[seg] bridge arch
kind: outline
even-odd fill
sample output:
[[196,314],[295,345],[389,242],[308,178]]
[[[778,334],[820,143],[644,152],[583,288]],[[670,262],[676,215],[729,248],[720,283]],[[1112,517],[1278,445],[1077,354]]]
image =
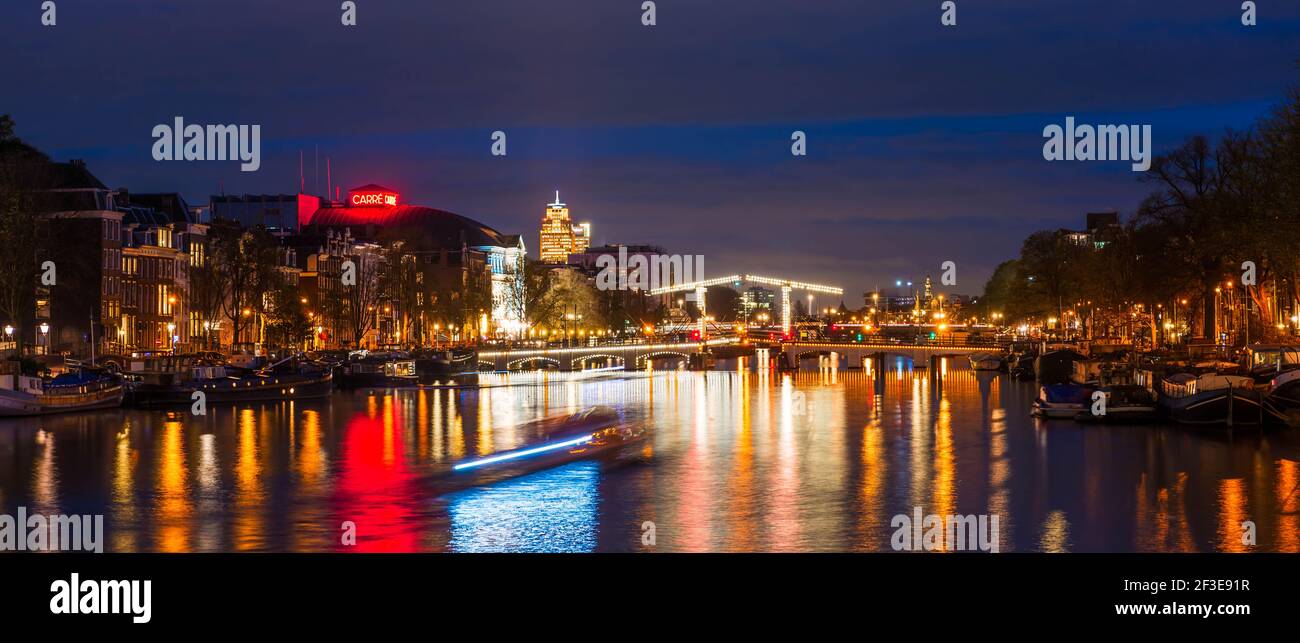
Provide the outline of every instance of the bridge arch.
[[635,364],[638,369],[643,367],[648,361],[658,357],[668,357],[670,356],[679,357],[689,362],[691,356],[686,353],[675,351],[662,350],[638,355],[636,358]]
[[596,353],[581,356],[571,360],[570,367],[574,369],[579,368],[590,360],[599,359],[614,360],[617,364],[621,366],[625,364],[625,357],[607,353]]
[[516,359],[507,363],[507,370],[518,370],[517,367],[530,362],[545,362],[556,366],[557,368],[561,366],[560,361],[552,357],[544,356],[528,356]]

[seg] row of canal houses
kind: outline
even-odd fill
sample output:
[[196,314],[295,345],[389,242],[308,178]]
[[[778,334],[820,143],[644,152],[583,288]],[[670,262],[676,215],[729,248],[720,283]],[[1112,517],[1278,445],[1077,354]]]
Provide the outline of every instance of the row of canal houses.
[[[372,240],[355,239],[349,226],[303,227],[301,222],[341,204],[308,195],[214,196],[209,204],[192,206],[179,193],[139,193],[109,188],[91,173],[82,160],[51,164],[48,188],[38,199],[41,231],[37,259],[43,268],[34,287],[33,304],[22,319],[6,323],[19,334],[28,353],[62,353],[79,357],[146,352],[190,352],[215,347],[253,347],[266,339],[265,322],[254,313],[235,338],[230,321],[223,312],[204,314],[192,304],[192,275],[210,262],[213,215],[245,225],[264,225],[280,240],[275,274],[315,308],[340,297],[342,266],[349,258],[359,263],[384,261],[383,247]],[[491,311],[475,311],[471,323],[482,317],[485,327],[508,315],[523,314],[510,296],[522,288],[515,272],[522,273],[524,250],[517,236],[490,245],[516,245],[504,248],[470,248],[461,234],[459,246],[422,253],[420,277],[432,288],[447,290],[483,289]],[[349,325],[322,315],[314,316],[315,329],[308,347],[373,346],[395,342],[412,321],[403,319],[398,300],[374,301],[372,323],[361,339],[350,337]],[[493,271],[505,253],[509,270]],[[18,337],[0,336],[10,348]],[[457,332],[470,332],[466,323]]]

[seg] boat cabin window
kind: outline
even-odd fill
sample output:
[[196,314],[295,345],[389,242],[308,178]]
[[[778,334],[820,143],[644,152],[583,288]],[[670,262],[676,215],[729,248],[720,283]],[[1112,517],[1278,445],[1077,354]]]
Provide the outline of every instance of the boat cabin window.
[[1250,365],[1252,369],[1269,367],[1285,369],[1300,366],[1300,347],[1272,347],[1254,349],[1250,350]]

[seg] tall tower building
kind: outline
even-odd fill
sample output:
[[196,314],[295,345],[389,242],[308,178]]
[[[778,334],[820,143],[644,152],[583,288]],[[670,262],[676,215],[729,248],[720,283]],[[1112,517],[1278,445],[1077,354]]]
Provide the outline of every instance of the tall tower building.
[[591,225],[588,221],[573,226],[574,240],[574,248],[571,253],[578,254],[582,253],[591,247]]
[[591,230],[590,223],[573,224],[567,206],[561,202],[557,190],[555,202],[548,204],[540,230],[540,259],[546,263],[566,263],[570,254],[584,253],[590,246]]

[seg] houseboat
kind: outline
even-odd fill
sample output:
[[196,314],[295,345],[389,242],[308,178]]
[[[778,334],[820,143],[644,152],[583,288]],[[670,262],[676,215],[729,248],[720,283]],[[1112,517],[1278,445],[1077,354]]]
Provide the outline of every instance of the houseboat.
[[50,377],[39,377],[15,373],[0,375],[0,417],[40,415],[119,407],[122,403],[124,392],[122,380],[118,376],[96,369],[79,369]]
[[1198,374],[1180,373],[1165,377],[1160,384],[1160,405],[1163,413],[1170,419],[1181,424],[1235,427],[1263,425],[1272,415],[1265,410],[1263,388],[1256,386],[1254,379],[1248,376],[1213,373]]
[[336,368],[338,384],[341,388],[390,387],[413,386],[419,384],[419,377],[415,360],[401,353],[373,352],[363,350],[350,354],[347,360]]

